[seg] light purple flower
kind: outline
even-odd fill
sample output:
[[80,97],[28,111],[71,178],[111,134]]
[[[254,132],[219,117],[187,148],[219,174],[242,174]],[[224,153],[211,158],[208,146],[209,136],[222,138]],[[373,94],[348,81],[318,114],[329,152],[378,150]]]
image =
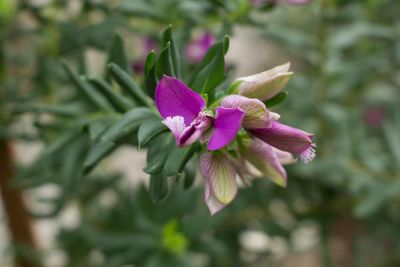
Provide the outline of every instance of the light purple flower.
[[311,141],[314,135],[306,132],[275,121],[273,121],[271,127],[260,128],[256,129],[250,129],[248,130],[250,134],[260,139],[266,143],[274,147],[284,151],[296,154],[306,163],[310,162],[315,156],[315,151],[314,147],[317,146]]
[[215,37],[211,34],[207,32],[205,32],[200,38],[193,40],[187,44],[186,49],[186,55],[189,60],[194,63],[200,63],[203,58],[207,52],[210,47],[216,42]]
[[[207,146],[209,150],[218,150],[228,145],[236,136],[241,127],[241,124],[244,117],[244,112],[238,108],[228,108],[220,107],[216,109],[215,115],[210,111],[205,110],[206,102],[201,95],[192,90],[179,80],[165,75],[160,81],[156,88],[155,99],[156,105],[161,115],[164,119],[164,123],[172,132],[176,140],[178,146],[184,146],[192,144],[198,140],[209,141]],[[210,135],[209,131],[212,131]]]

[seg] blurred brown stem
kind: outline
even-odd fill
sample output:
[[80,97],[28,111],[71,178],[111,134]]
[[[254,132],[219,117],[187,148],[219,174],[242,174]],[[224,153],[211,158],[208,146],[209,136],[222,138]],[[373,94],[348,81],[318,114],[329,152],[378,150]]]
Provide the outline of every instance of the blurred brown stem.
[[[10,182],[14,174],[12,155],[10,144],[3,140],[0,140],[0,191],[6,216],[8,220],[8,224],[12,239],[15,244],[23,244],[33,248],[35,248],[35,242],[32,229],[29,218],[21,192],[11,186]],[[16,258],[17,267],[33,267],[36,265],[28,260],[20,258]]]

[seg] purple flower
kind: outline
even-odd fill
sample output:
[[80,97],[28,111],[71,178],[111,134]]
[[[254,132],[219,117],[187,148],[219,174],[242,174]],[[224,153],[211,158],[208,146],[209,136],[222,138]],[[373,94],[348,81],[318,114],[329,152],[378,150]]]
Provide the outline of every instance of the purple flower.
[[194,63],[200,63],[203,58],[207,52],[210,47],[212,46],[215,41],[215,37],[211,34],[207,32],[205,32],[200,38],[193,40],[187,44],[186,49],[186,55],[189,60],[190,61]]
[[156,105],[161,115],[164,119],[164,123],[172,132],[176,140],[177,146],[184,146],[189,145],[199,140],[203,142],[208,141],[208,150],[218,150],[228,145],[236,136],[241,127],[241,124],[244,117],[244,112],[238,108],[230,108],[220,107],[216,108],[215,113],[205,110],[206,102],[203,97],[188,87],[182,82],[172,77],[164,76],[160,81],[156,88],[155,99]]
[[[285,170],[282,165],[294,162],[292,154],[297,154],[306,163],[312,160],[315,156],[314,145],[312,141],[313,135],[300,130],[278,122],[279,115],[268,110],[263,102],[258,99],[250,98],[240,95],[228,95],[221,100],[215,110],[207,109],[206,101],[202,96],[189,88],[182,82],[175,78],[164,76],[157,86],[155,96],[156,105],[165,125],[171,130],[178,146],[185,146],[190,145],[197,141],[207,144],[208,151],[203,153],[200,158],[200,169],[205,181],[205,201],[211,213],[214,214],[233,201],[238,189],[236,177],[240,177],[245,184],[250,184],[251,178],[261,177],[267,177],[279,185],[285,187],[287,183],[287,178]],[[244,129],[238,137],[239,130]],[[232,142],[235,138],[238,142]]]

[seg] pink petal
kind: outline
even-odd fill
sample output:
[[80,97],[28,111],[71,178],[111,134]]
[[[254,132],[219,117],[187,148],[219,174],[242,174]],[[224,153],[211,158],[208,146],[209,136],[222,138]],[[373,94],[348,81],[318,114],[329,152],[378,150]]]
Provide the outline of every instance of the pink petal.
[[264,103],[257,99],[253,99],[249,98],[239,95],[231,95],[224,98],[221,102],[220,106],[228,108],[239,108],[245,112],[245,116],[242,125],[245,128],[257,128],[270,127],[271,125],[272,115],[266,108]]
[[271,146],[256,138],[250,140],[246,140],[245,147],[241,152],[245,159],[251,163],[255,167],[264,175],[280,186],[286,187],[287,183],[287,176],[285,170],[281,164],[274,148]]
[[211,212],[213,214],[218,211],[231,202],[232,202],[236,195],[238,190],[236,182],[236,173],[229,160],[225,155],[215,155],[211,153],[207,152],[202,154],[200,158],[200,169],[203,176],[205,180],[205,201]]
[[245,114],[241,109],[237,108],[228,108],[218,107],[216,110],[216,117],[213,122],[214,131],[209,141],[208,146],[208,150],[217,150],[222,148],[226,146],[235,138],[241,127],[242,122]]
[[312,160],[315,156],[315,149],[314,151],[315,144],[312,143],[313,134],[308,133],[299,129],[288,126],[289,125],[282,124],[274,120],[271,127],[269,128],[249,129],[249,131],[252,135],[273,146],[281,150],[292,153],[298,154],[302,160],[306,163]]
[[204,108],[206,103],[202,96],[192,90],[179,80],[168,76],[164,76],[159,82],[156,89],[155,96],[155,102],[159,112],[163,118],[179,116],[183,116],[186,127],[190,125]]

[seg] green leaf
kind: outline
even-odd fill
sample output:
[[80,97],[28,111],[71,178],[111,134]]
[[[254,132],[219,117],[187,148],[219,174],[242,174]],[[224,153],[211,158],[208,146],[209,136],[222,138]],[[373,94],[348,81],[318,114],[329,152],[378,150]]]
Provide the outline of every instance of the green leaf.
[[155,71],[158,79],[160,79],[165,75],[176,77],[176,75],[172,59],[171,44],[172,43],[168,42],[167,43],[163,50],[161,51],[155,67]]
[[105,131],[107,129],[111,126],[112,122],[112,120],[108,118],[103,118],[105,119],[96,120],[88,124],[87,127],[89,134],[90,140],[93,141],[97,140]]
[[71,105],[72,104],[64,105],[52,105],[39,103],[37,104],[31,104],[27,103],[29,104],[16,106],[12,112],[12,113],[17,114],[28,112],[43,113],[48,113],[61,116],[74,117],[80,116],[85,109],[81,106],[75,104]]
[[282,103],[286,98],[288,94],[288,92],[286,91],[279,93],[270,99],[269,99],[264,102],[266,106],[266,107],[270,108],[277,105]]
[[60,134],[50,145],[49,144],[44,152],[45,157],[46,156],[50,156],[66,146],[75,139],[82,133],[82,129],[83,128],[79,127],[74,129],[69,129],[64,133]]
[[179,54],[178,49],[174,40],[171,27],[173,26],[169,25],[167,29],[164,31],[162,39],[164,47],[165,45],[166,47],[169,42],[170,46],[170,49],[172,65],[176,76],[179,79],[181,76],[181,67]]
[[157,83],[155,71],[156,61],[156,55],[154,51],[151,51],[147,56],[145,63],[145,77],[146,91],[149,96],[153,99],[154,99],[155,95],[155,90]]
[[66,72],[70,78],[75,84],[80,91],[93,105],[102,110],[107,111],[113,111],[112,107],[103,96],[96,91],[90,84],[82,80],[68,65],[64,63],[63,66]]
[[123,90],[133,98],[139,105],[144,106],[152,106],[149,100],[140,87],[132,80],[131,76],[124,71],[114,63],[112,63],[108,65],[112,78],[119,84],[122,90]]
[[160,173],[163,169],[165,163],[170,153],[175,147],[175,141],[170,133],[166,133],[158,136],[154,142],[152,142],[149,148],[147,158],[147,166],[142,170],[149,174],[156,174]]
[[223,39],[223,47],[224,55],[226,55],[229,50],[230,42],[229,36],[227,35],[225,35]]
[[186,164],[193,156],[197,150],[199,145],[195,144],[189,147],[181,148],[175,147],[170,153],[165,163],[164,169],[163,170],[163,174],[166,176],[171,176],[180,175]]
[[222,42],[219,42],[212,46],[207,52],[204,58],[195,71],[191,79],[190,87],[200,92],[209,94],[224,80],[225,66],[224,56],[229,46],[229,40],[226,36]]
[[164,199],[168,194],[168,184],[166,178],[161,173],[159,174],[154,174],[150,176],[149,191],[151,197],[154,202],[158,202]]
[[154,5],[146,2],[144,1],[139,1],[123,0],[117,7],[117,9],[122,12],[127,14],[128,15],[138,17],[143,17],[162,22],[164,22],[168,20],[166,14],[161,11],[160,9],[156,8],[154,8]]
[[158,135],[163,132],[167,130],[167,128],[162,122],[160,119],[155,119],[153,120],[149,120],[144,122],[139,128],[138,135],[138,139],[139,149],[144,146],[146,145]]
[[105,131],[98,141],[92,146],[86,159],[84,164],[85,168],[85,173],[87,173],[93,169],[101,159],[102,159],[118,146],[121,141],[128,136],[136,131],[141,123],[152,118],[157,116],[147,108],[136,108],[124,114],[121,119],[114,123],[109,129]]
[[[127,55],[125,47],[122,38],[117,33],[114,37],[114,38],[113,42],[110,48],[108,57],[107,64],[114,63],[124,70],[127,74],[132,76],[132,69],[129,64]],[[111,81],[111,77],[110,74],[106,68],[105,73],[105,78],[107,81]]]
[[125,112],[131,109],[134,105],[134,104],[126,99],[126,98],[114,91],[112,87],[104,81],[97,78],[91,77],[89,77],[88,80],[91,84],[101,92],[112,105],[115,109],[117,111],[121,112]]
[[195,161],[193,157],[192,159],[188,161],[184,169],[184,181],[183,185],[184,189],[186,189],[190,188],[193,184],[195,180],[196,176],[196,168],[197,166]]

